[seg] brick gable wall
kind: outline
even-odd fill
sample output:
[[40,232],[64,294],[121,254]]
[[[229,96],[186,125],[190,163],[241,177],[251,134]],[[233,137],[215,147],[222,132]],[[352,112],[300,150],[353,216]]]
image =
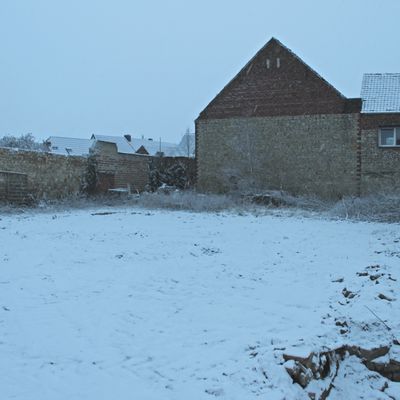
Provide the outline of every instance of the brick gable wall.
[[277,40],[273,39],[265,45],[256,55],[239,73],[216,97],[200,114],[199,119],[213,119],[239,117],[289,116],[295,115],[355,113],[361,109],[361,99],[347,99]]

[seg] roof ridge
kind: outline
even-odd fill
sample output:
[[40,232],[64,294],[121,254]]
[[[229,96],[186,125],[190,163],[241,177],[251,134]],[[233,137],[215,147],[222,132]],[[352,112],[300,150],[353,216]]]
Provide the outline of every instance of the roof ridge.
[[386,72],[382,73],[376,72],[374,73],[371,72],[367,73],[363,73],[363,76],[370,75],[400,75],[400,72]]
[[83,140],[89,140],[89,141],[93,139],[79,138],[74,137],[62,136],[56,136],[52,135],[48,137],[51,138],[55,138],[66,139]]
[[211,106],[213,105],[217,98],[219,98],[225,91],[235,80],[239,78],[242,73],[250,68],[255,59],[272,43],[275,43],[289,53],[293,57],[303,65],[318,78],[325,84],[330,87],[333,91],[343,99],[348,99],[343,94],[324,78],[315,70],[311,67],[289,48],[276,38],[272,36],[250,59],[239,71],[214,97],[204,108],[200,113],[198,118]]

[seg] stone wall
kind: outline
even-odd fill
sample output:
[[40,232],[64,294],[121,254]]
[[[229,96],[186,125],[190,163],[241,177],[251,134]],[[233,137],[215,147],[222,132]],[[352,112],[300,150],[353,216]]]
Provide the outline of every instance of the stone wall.
[[117,153],[116,143],[97,141],[94,149],[93,156],[96,162],[99,179],[99,191],[106,191],[110,188],[128,188],[128,184],[132,192],[140,192],[144,190],[149,180],[149,162],[151,157],[145,155]]
[[[116,144],[107,142],[97,141],[91,157],[65,156],[42,152],[18,150],[0,148],[0,200],[16,202],[24,202],[28,200],[51,199],[62,198],[79,193],[89,185],[93,184],[89,192],[93,194],[98,193],[105,193],[110,189],[129,189],[133,192],[139,192],[144,191],[149,182],[149,164],[156,158],[144,155],[118,153]],[[177,162],[184,164],[188,169],[188,173],[191,179],[195,174],[194,160],[185,158],[162,158],[163,165],[171,165]],[[94,184],[89,180],[94,179]]]
[[0,148],[0,170],[8,172],[22,173],[27,175],[27,190],[30,196],[34,199],[39,199],[46,198],[51,199],[60,198],[79,193],[81,191],[85,176],[87,165],[87,159],[83,157],[57,155],[48,153]]
[[362,114],[360,126],[361,128],[361,194],[367,194],[400,191],[400,147],[379,147],[379,128],[383,126],[400,126],[400,113],[394,113],[392,114]]
[[270,189],[285,190],[295,194],[316,194],[323,197],[336,198],[346,195],[354,195],[358,193],[357,170],[357,159],[359,123],[359,114],[330,114],[277,117],[261,117],[218,119],[197,119],[196,124],[197,168],[199,190],[209,192],[224,192],[238,190],[242,192]]

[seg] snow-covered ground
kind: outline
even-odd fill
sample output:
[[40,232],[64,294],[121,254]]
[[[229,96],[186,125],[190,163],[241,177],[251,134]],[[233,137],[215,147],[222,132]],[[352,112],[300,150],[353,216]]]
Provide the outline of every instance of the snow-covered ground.
[[[303,354],[348,344],[372,347],[389,344],[400,334],[400,226],[395,224],[362,223],[273,215],[265,216],[156,211],[124,208],[62,212],[57,214],[0,215],[0,398],[25,400],[124,399],[248,399],[308,399],[306,392],[289,377],[283,364],[283,354]],[[344,359],[329,399],[400,399],[400,383],[394,383],[368,369],[354,356]],[[371,311],[385,321],[390,331]],[[355,294],[346,297],[344,289]],[[400,346],[391,346],[392,354]]]

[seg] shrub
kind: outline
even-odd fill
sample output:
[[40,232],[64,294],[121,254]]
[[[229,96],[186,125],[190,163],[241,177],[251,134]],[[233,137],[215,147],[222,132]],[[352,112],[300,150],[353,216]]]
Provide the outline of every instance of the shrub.
[[400,222],[400,193],[393,193],[391,194],[377,194],[359,198],[355,197],[351,197],[345,198],[333,205],[329,211],[329,215],[333,217],[386,222]]

